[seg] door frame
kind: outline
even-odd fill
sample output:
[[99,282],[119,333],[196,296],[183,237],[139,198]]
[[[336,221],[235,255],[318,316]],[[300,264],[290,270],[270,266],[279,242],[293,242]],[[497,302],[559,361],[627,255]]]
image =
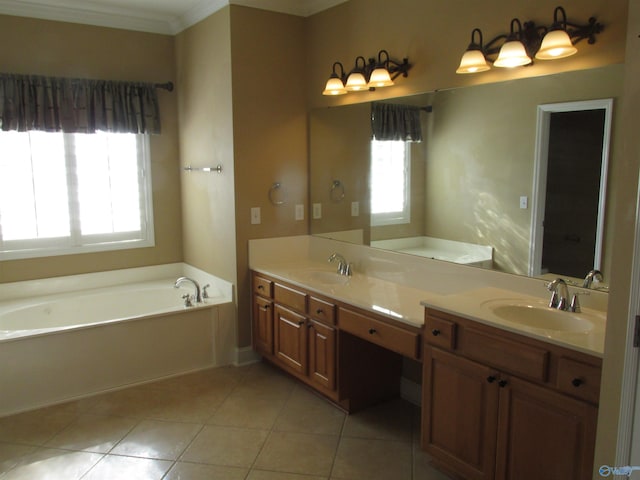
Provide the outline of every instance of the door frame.
[[591,110],[604,110],[605,115],[602,147],[600,183],[596,232],[596,242],[593,269],[601,269],[602,246],[603,240],[607,179],[611,134],[613,102],[612,98],[538,105],[537,110],[536,139],[534,155],[534,172],[532,192],[533,198],[532,204],[530,244],[528,272],[529,276],[537,276],[541,275],[543,237],[543,223],[545,211],[545,198],[547,175],[550,121],[552,113]]

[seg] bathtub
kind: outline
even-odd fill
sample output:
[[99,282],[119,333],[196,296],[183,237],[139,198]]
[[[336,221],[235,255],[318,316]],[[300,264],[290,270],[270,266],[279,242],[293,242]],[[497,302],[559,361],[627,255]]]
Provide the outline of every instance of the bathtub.
[[[5,284],[0,285],[0,416],[11,414],[160,378],[233,362],[235,343],[235,313],[232,284],[185,264],[164,265]],[[210,285],[205,303],[186,308],[182,295],[193,292],[192,285],[185,283],[178,289],[174,288],[175,279],[186,275],[202,285]]]

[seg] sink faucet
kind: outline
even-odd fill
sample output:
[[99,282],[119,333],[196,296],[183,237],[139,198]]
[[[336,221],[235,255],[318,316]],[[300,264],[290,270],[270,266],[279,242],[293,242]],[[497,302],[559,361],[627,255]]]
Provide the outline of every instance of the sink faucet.
[[584,280],[583,287],[584,288],[591,288],[592,283],[595,278],[599,283],[603,280],[603,276],[601,272],[598,270],[593,270],[589,271]]
[[185,282],[189,282],[192,283],[195,289],[195,293],[194,298],[197,304],[198,303],[202,303],[202,298],[200,284],[199,286],[198,282],[188,277],[181,277],[176,280],[176,281],[174,285],[174,288],[179,288],[181,284]]
[[553,293],[550,300],[549,307],[554,308],[561,310],[567,310],[567,299],[569,295],[567,286],[565,281],[561,278],[557,278],[551,282],[547,285],[547,289]]
[[328,259],[329,264],[335,260],[338,260],[338,266],[337,273],[341,275],[350,276],[352,275],[352,268],[351,264],[347,263],[347,262],[343,256],[337,253],[332,253]]

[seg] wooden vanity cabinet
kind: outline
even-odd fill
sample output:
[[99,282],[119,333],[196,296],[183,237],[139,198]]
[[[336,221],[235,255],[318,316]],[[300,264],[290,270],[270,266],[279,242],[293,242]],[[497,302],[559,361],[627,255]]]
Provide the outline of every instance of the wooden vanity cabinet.
[[[252,277],[254,286],[253,325],[254,349],[266,358],[334,400],[337,400],[336,384],[337,368],[337,338],[335,326],[335,314],[336,306],[328,300],[278,281],[271,280],[254,272]],[[266,299],[255,291],[259,285],[264,285],[260,292],[271,291],[271,297]],[[269,322],[268,313],[271,313],[271,336],[267,334]],[[261,281],[271,281],[271,287],[267,288]]]
[[466,479],[488,479],[533,480],[557,478],[579,480],[592,478],[601,360],[591,356],[433,310],[427,309],[425,314],[422,421],[422,446],[442,468]]
[[273,306],[272,295],[273,281],[255,274],[252,277],[253,305],[253,316],[252,331],[253,347],[255,351],[263,355],[273,355]]

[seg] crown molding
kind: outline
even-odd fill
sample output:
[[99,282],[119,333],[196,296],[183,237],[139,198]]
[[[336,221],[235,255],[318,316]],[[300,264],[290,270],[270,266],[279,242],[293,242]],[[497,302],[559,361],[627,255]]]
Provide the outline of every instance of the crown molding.
[[0,0],[0,14],[91,25],[169,35],[174,35],[197,23],[230,4],[238,5],[306,17],[344,2],[348,0],[202,0],[186,10],[175,14],[161,14],[145,9],[133,7],[114,7],[96,0],[91,2],[80,0]]

